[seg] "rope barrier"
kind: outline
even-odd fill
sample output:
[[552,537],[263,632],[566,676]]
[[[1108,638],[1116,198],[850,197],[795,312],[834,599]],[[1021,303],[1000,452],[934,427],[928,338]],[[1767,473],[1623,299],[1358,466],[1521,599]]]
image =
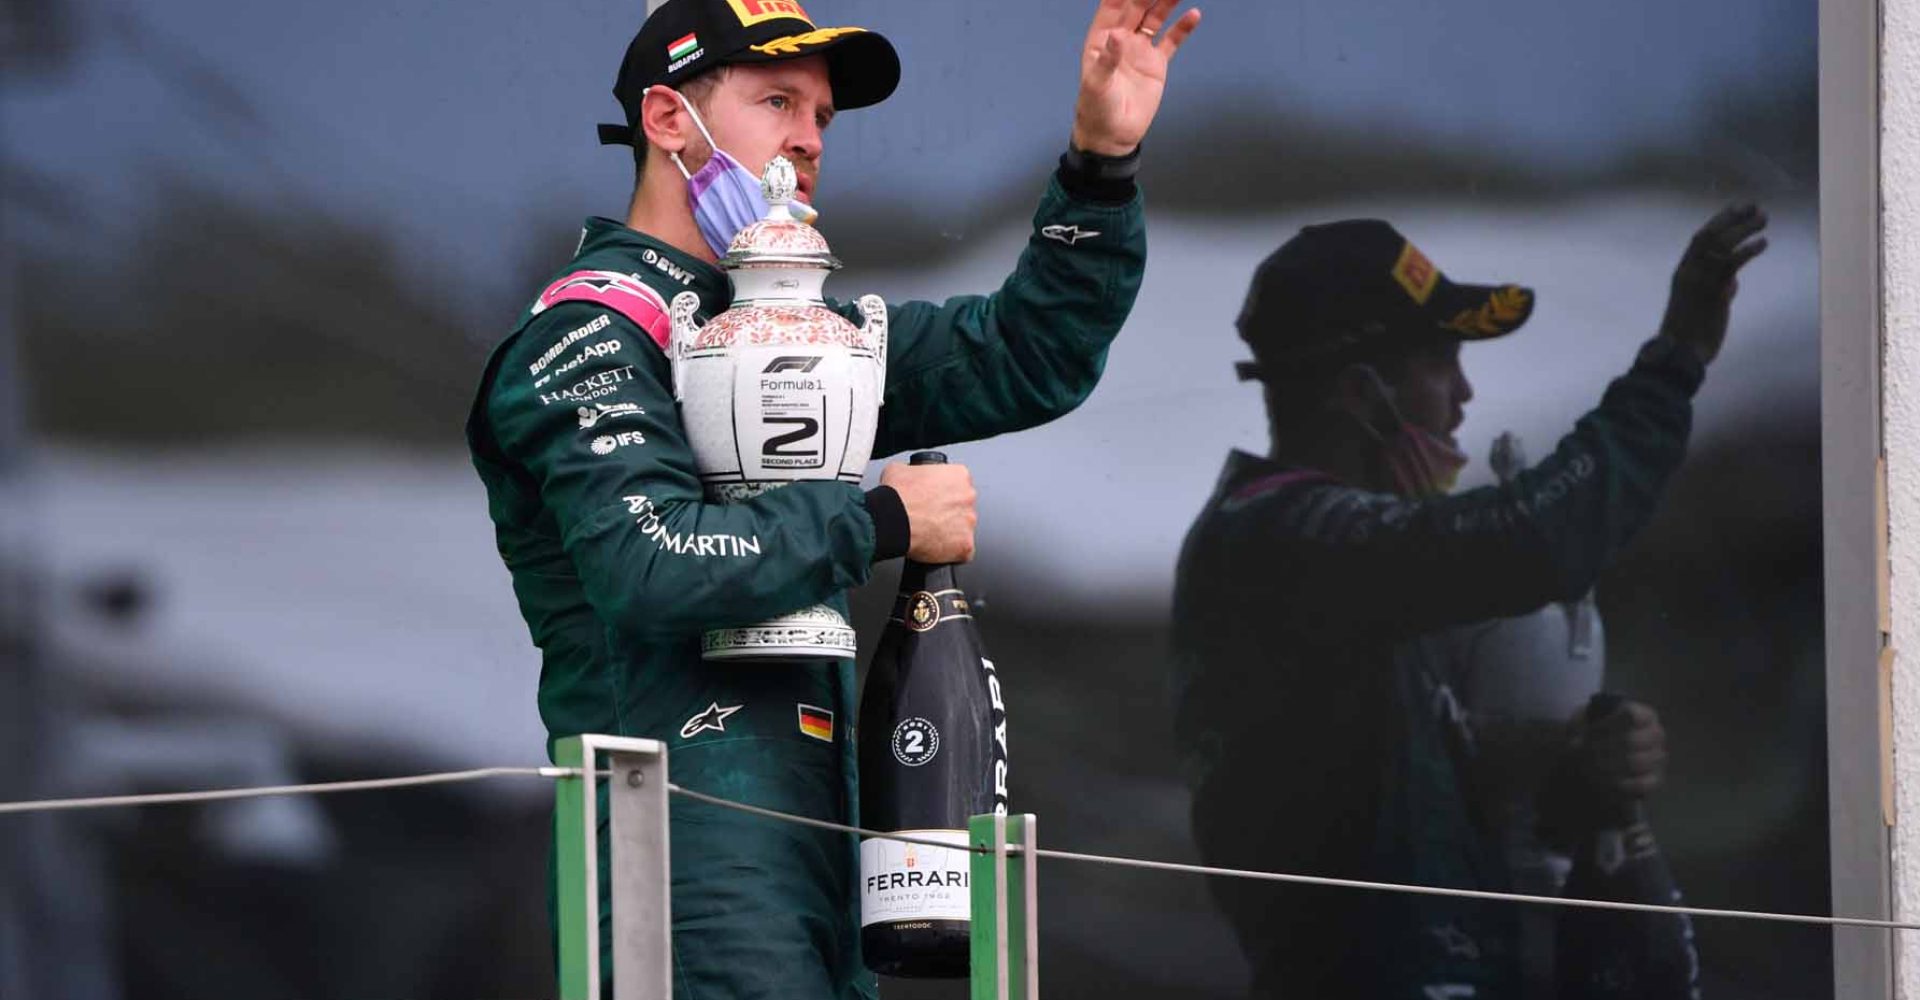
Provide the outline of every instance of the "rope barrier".
[[[1678,914],[1838,926],[1850,926],[1902,930],[1920,930],[1920,922],[1912,922],[1620,902],[1520,894],[1232,869],[1080,853],[1040,848],[1033,853],[1038,858],[1182,873],[1342,888],[1580,908]],[[835,831],[929,845],[981,854],[993,853],[987,848],[966,848],[782,813],[694,792],[669,783],[669,792],[742,812]],[[1017,845],[1008,845],[1009,856],[1023,853]]]
[[0,803],[0,814],[207,802],[288,795],[305,795],[413,787],[471,781],[506,776],[533,776],[549,778],[576,777],[582,773],[578,768],[550,767],[493,767],[392,778],[278,786],[266,786],[206,791],[43,800]]
[[[1894,930],[1920,930],[1920,922],[1619,902],[1462,889],[1225,868],[1044,849],[1034,851],[1037,858],[1137,869],[1340,888],[1576,908],[1672,914],[1833,926],[1848,926]],[[41,800],[0,803],[0,814],[209,802],[288,795],[309,795],[415,787],[508,777],[577,778],[586,773],[581,768],[544,766],[540,767],[495,767],[390,778],[188,792]],[[820,820],[712,796],[669,783],[669,793],[696,801],[764,818],[831,831],[980,854],[993,853],[986,847],[958,847],[946,842]],[[1010,856],[1023,853],[1018,845],[1007,846]]]

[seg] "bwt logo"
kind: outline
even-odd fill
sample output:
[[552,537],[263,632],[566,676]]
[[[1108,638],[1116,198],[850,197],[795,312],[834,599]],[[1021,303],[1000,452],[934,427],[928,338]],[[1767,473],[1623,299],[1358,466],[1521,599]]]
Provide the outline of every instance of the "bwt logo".
[[811,373],[821,360],[821,356],[783,356],[775,358],[764,370],[762,374],[770,374],[784,372]]

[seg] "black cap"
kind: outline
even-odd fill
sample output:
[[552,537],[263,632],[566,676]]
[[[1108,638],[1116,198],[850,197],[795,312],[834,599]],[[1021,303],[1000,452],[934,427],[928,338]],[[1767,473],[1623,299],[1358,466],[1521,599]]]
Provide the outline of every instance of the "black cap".
[[798,0],[668,0],[649,16],[629,46],[612,91],[626,112],[627,124],[599,126],[602,144],[633,144],[644,92],[652,85],[677,86],[690,78],[721,65],[778,61],[816,55],[826,56],[836,111],[878,104],[894,91],[900,76],[900,63],[892,44],[880,35],[858,27],[817,28]]
[[1413,343],[1429,339],[1455,341],[1492,339],[1515,331],[1530,317],[1534,302],[1532,290],[1522,287],[1461,284],[1449,280],[1408,240],[1383,220],[1361,219],[1305,227],[1258,265],[1236,325],[1257,361],[1236,366],[1243,380],[1276,376],[1394,340]]

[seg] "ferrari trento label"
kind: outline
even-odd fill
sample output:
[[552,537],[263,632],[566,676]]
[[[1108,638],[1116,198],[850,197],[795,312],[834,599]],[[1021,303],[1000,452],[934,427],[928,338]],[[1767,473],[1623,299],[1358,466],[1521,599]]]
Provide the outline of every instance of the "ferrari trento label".
[[871,838],[861,843],[862,927],[882,923],[937,920],[966,921],[970,919],[969,873],[970,867],[966,832],[956,830],[902,830],[902,834],[956,845],[956,849]]

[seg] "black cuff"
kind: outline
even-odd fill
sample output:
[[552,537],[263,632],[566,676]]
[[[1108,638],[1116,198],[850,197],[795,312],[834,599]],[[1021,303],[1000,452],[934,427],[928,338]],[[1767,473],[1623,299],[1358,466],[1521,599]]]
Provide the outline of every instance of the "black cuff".
[[1635,371],[1645,370],[1672,381],[1688,396],[1692,396],[1704,381],[1706,366],[1694,349],[1670,337],[1657,336],[1642,346],[1637,355],[1633,367]]
[[872,559],[875,563],[903,556],[907,553],[910,543],[910,529],[908,517],[903,503],[894,487],[883,485],[865,492],[866,507],[875,529],[875,547]]
[[1132,201],[1138,191],[1135,179],[1140,163],[1140,146],[1123,157],[1109,157],[1080,150],[1070,145],[1068,151],[1062,155],[1056,176],[1065,192],[1076,200],[1105,205],[1123,205]]

